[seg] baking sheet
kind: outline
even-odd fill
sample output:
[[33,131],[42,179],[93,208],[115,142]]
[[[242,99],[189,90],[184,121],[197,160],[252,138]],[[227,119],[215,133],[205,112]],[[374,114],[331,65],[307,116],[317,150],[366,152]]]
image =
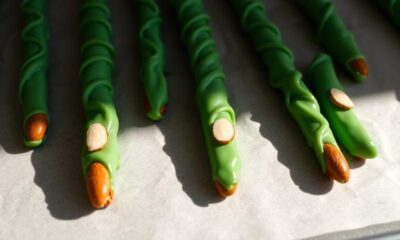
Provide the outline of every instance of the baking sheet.
[[[128,0],[109,1],[113,16],[114,42],[116,48],[114,80],[116,105],[120,119],[119,141],[122,163],[116,186],[116,200],[105,210],[93,211],[88,204],[80,164],[80,153],[83,141],[84,118],[80,98],[81,87],[78,75],[81,41],[79,31],[79,0],[49,0],[50,43],[49,90],[51,122],[47,143],[43,147],[33,151],[25,148],[22,142],[22,114],[17,98],[19,71],[22,61],[22,45],[20,39],[21,20],[19,14],[19,1],[1,0],[0,6],[0,239],[9,239],[259,239],[329,238],[342,239],[372,236],[393,236],[400,228],[400,204],[400,173],[399,132],[400,126],[398,64],[400,57],[400,33],[369,0],[334,1],[348,28],[352,30],[370,65],[370,78],[362,84],[355,84],[341,68],[337,68],[342,83],[356,105],[355,111],[374,138],[379,148],[379,157],[364,163],[350,160],[351,180],[347,185],[330,182],[321,172],[316,159],[285,108],[281,94],[269,87],[267,74],[262,68],[248,38],[240,29],[238,21],[227,0],[204,0],[205,6],[211,17],[211,23],[227,78],[226,83],[231,103],[237,113],[237,139],[243,163],[240,184],[236,195],[223,201],[218,198],[212,184],[208,161],[194,98],[194,79],[190,73],[187,56],[179,37],[179,30],[173,11],[166,1],[160,1],[164,23],[164,39],[168,54],[170,99],[167,117],[160,124],[147,120],[144,113],[144,96],[138,73],[139,65],[136,22],[134,5]],[[313,25],[300,10],[293,0],[265,0],[269,16],[280,28],[285,42],[295,53],[297,67],[302,71],[321,49],[316,45]]]

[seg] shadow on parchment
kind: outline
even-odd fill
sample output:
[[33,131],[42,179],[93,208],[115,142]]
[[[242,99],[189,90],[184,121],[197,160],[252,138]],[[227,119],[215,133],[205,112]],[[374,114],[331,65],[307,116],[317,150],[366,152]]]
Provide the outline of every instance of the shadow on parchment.
[[0,8],[4,12],[0,12],[0,23],[5,25],[8,27],[2,27],[0,35],[0,45],[3,46],[4,51],[0,53],[0,127],[0,144],[6,153],[15,154],[30,151],[23,144],[23,122],[22,109],[18,97],[18,86],[20,74],[20,67],[22,63],[21,39],[19,30],[22,26],[22,22],[19,16],[19,1],[3,1],[4,6]]
[[[164,151],[170,158],[175,168],[177,179],[182,185],[182,189],[197,206],[207,206],[212,203],[221,201],[216,192],[211,178],[210,167],[201,129],[201,124],[194,98],[194,80],[191,74],[187,56],[180,39],[179,26],[175,19],[174,13],[166,1],[158,1],[162,10],[164,38],[164,43],[167,50],[167,64],[169,96],[168,108],[164,119],[159,122],[153,122],[146,118],[144,107],[144,89],[139,76],[139,62],[138,27],[134,3],[127,4],[122,1],[111,5],[113,12],[119,12],[119,17],[114,14],[115,32],[114,39],[121,48],[116,52],[117,80],[124,83],[116,87],[116,92],[125,93],[120,95],[132,95],[123,98],[117,97],[116,102],[120,110],[120,133],[133,126],[137,128],[155,124],[163,134],[165,139]],[[122,21],[127,21],[131,24],[118,24],[118,18]],[[134,55],[134,60],[130,57],[123,57],[122,54]],[[133,89],[135,94],[125,94]],[[129,62],[122,62],[122,60],[130,59]],[[172,52],[167,49],[178,49]],[[124,14],[131,15],[123,18]],[[164,35],[168,33],[168,39]]]
[[[32,163],[36,173],[34,181],[44,192],[51,215],[58,219],[75,219],[88,215],[93,212],[87,200],[80,164],[80,155],[83,139],[84,120],[80,96],[81,87],[78,72],[80,61],[79,0],[72,1],[51,1],[49,7],[63,9],[51,13],[49,17],[51,36],[50,46],[49,91],[51,122],[49,128],[48,142],[32,154]],[[163,11],[164,23],[163,28],[165,33],[170,35],[165,42],[167,49],[178,49],[175,53],[168,52],[170,97],[169,110],[163,122],[157,123],[165,138],[165,145],[163,149],[170,157],[175,167],[177,178],[182,184],[182,188],[197,206],[207,206],[220,201],[215,192],[211,179],[210,168],[201,129],[200,119],[194,99],[194,80],[189,69],[188,58],[179,37],[179,28],[173,11],[165,1],[160,1]],[[228,73],[228,77],[234,74],[245,81],[239,88],[261,88],[265,93],[261,102],[254,102],[249,95],[247,99],[231,98],[231,103],[234,107],[238,116],[249,111],[252,115],[252,120],[261,124],[260,134],[272,143],[278,152],[278,160],[289,169],[292,180],[302,191],[317,195],[329,192],[333,183],[322,174],[311,150],[303,151],[307,147],[299,129],[286,111],[281,94],[268,86],[267,73],[263,71],[248,38],[241,32],[238,21],[229,4],[223,1],[206,0],[205,5],[212,18],[216,19],[220,15],[210,7],[211,3],[218,5],[218,9],[226,9],[226,27],[231,29],[231,35],[225,36],[228,49],[233,38],[236,43],[232,50],[245,61],[253,66],[253,72],[257,72],[257,78],[250,79],[239,71]],[[121,96],[116,96],[116,104],[119,109],[130,109],[120,111],[120,126],[121,132],[132,126],[143,127],[154,124],[146,119],[143,109],[144,95],[138,74],[138,55],[131,58],[132,62],[122,62],[122,54],[138,53],[137,40],[137,28],[134,23],[132,28],[124,27],[118,21],[128,21],[135,22],[133,7],[128,1],[109,1],[113,13],[114,41],[123,41],[127,48],[116,49],[116,75],[115,79],[116,91],[126,93]],[[22,134],[9,133],[9,131],[22,132],[22,114],[14,109],[20,109],[16,93],[22,56],[19,31],[12,30],[21,27],[21,21],[18,14],[11,14],[19,11],[19,2],[13,1],[10,6],[7,21],[13,22],[7,32],[1,35],[1,41],[9,45],[8,51],[14,51],[12,60],[1,58],[0,74],[1,108],[0,126],[8,126],[1,131],[0,143],[7,153],[19,153],[27,151],[22,142]],[[311,61],[312,55],[319,51],[312,40],[313,32],[312,27],[299,23],[299,29],[293,33],[282,32],[284,40],[297,56],[304,51],[308,51],[307,62]],[[357,96],[372,94],[380,91],[395,90],[398,94],[400,85],[394,81],[385,81],[383,85],[376,81],[368,81],[355,90],[351,90],[350,94]],[[400,38],[396,28],[387,25],[387,20],[383,15],[376,25],[372,26],[372,30],[381,32],[370,36],[376,38],[384,36],[387,41],[396,41]],[[285,19],[271,14],[271,18],[279,26],[284,25],[286,20],[308,21],[289,1],[281,1],[282,6],[293,9],[293,15]],[[377,15],[382,14],[373,7],[359,0],[350,3],[358,5],[367,14]],[[240,70],[242,62],[223,55],[222,60]],[[375,54],[374,50],[364,47],[366,56]],[[388,63],[387,69],[394,71],[393,63]],[[242,90],[230,86],[231,93]],[[268,156],[256,161],[269,161]],[[372,78],[375,64],[371,64]],[[280,129],[279,136],[274,129]],[[7,16],[6,12],[0,16]]]
[[[246,91],[250,92],[255,91],[247,88],[256,88],[265,93],[258,99],[252,99],[252,95],[241,99],[233,99],[237,115],[246,112],[250,112],[252,121],[260,123],[260,134],[266,139],[271,142],[278,153],[277,160],[290,170],[290,175],[294,183],[304,192],[317,195],[326,194],[333,188],[333,181],[329,180],[322,172],[320,167],[311,148],[309,148],[299,128],[285,107],[283,95],[279,91],[272,88],[268,83],[268,73],[262,67],[259,58],[255,52],[250,38],[242,31],[237,17],[232,6],[225,2],[218,2],[221,4],[220,9],[227,9],[227,19],[224,23],[225,28],[232,35],[226,36],[225,47],[231,51],[235,51],[236,55],[241,56],[241,61],[226,57],[227,64],[231,65],[232,69],[239,69],[236,71],[228,73],[228,77],[241,79],[243,82],[237,91]],[[246,74],[239,70],[245,64],[255,74],[253,78],[248,78]],[[306,33],[296,33],[296,39],[303,38],[307,38]],[[264,159],[257,159],[257,161],[273,161],[267,155]],[[235,43],[233,43],[231,47],[228,39],[235,39]],[[281,2],[279,7],[290,7]],[[266,174],[272,170],[266,169]],[[307,46],[307,39],[303,41]]]
[[[57,5],[64,11],[52,11],[49,17],[51,37],[49,48],[50,60],[48,79],[49,89],[49,103],[50,123],[48,131],[47,141],[44,146],[32,151],[31,159],[35,174],[33,181],[42,189],[50,214],[54,217],[60,219],[74,219],[91,213],[86,197],[80,165],[81,137],[83,126],[81,106],[80,94],[74,94],[80,91],[80,82],[77,76],[78,70],[80,40],[75,38],[79,29],[77,14],[78,1],[52,1],[49,5],[49,9]],[[30,151],[23,143],[22,108],[18,100],[18,87],[20,76],[20,69],[23,63],[23,45],[21,39],[21,33],[23,22],[20,12],[20,1],[2,1],[1,4],[7,4],[1,8],[4,12],[0,13],[2,23],[8,26],[0,29],[5,32],[0,33],[0,43],[5,51],[0,54],[0,127],[0,144],[6,153],[17,154]]]
[[[184,45],[181,40],[180,27],[175,15],[175,10],[165,1],[159,1],[161,9],[163,9],[162,16],[164,20],[163,29],[168,29],[169,38],[163,38],[167,51],[168,74],[167,79],[169,86],[169,96],[170,96],[168,116],[158,125],[165,138],[165,145],[163,149],[170,157],[175,167],[177,178],[181,183],[183,191],[191,198],[194,204],[204,207],[224,200],[218,196],[212,181],[211,173],[211,169],[203,136],[199,112],[195,100],[195,80],[190,70],[190,60]],[[177,49],[174,52],[168,51],[168,49]]]
[[42,147],[35,149],[31,157],[32,164],[35,170],[34,182],[42,189],[50,214],[55,218],[63,220],[72,220],[88,215],[93,211],[88,201],[81,166],[80,154],[82,149],[84,122],[84,118],[81,101],[81,83],[79,78],[80,50],[81,42],[79,24],[79,0],[71,1],[50,1],[48,7],[48,17],[50,37],[49,44],[48,91],[49,107],[50,118],[47,141]]

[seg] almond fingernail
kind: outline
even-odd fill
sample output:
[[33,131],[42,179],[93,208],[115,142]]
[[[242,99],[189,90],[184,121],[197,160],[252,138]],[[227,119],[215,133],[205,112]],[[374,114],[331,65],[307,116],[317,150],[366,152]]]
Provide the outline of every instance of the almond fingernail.
[[233,185],[230,189],[226,189],[219,181],[215,181],[215,186],[218,193],[221,197],[225,198],[232,195],[236,192],[237,186],[237,184]]
[[350,62],[350,64],[351,68],[357,72],[361,75],[365,77],[368,76],[368,66],[365,60],[366,59],[360,58],[362,59],[355,59]]
[[47,129],[47,115],[43,114],[35,114],[31,116],[27,119],[26,126],[26,135],[28,140],[35,141],[42,140],[44,137],[46,133]]
[[112,202],[113,198],[113,192],[111,188],[111,182],[110,177],[108,171],[104,165],[98,162],[94,162],[89,166],[86,179],[86,183],[89,200],[91,204],[94,208],[103,208],[107,206]]
[[326,163],[326,175],[331,178],[341,183],[347,183],[350,177],[350,172],[349,167],[347,161],[344,156],[339,149],[335,146],[331,144],[325,144],[323,148],[324,150],[324,155]]

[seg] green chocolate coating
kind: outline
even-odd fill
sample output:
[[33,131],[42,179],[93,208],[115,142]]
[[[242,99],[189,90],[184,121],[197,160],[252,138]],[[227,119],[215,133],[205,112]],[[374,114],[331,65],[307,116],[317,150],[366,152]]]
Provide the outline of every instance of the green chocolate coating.
[[164,116],[160,113],[160,109],[168,103],[168,95],[167,82],[164,75],[166,63],[165,65],[166,58],[164,46],[161,38],[160,29],[162,20],[161,20],[159,8],[154,0],[138,0],[137,2],[140,31],[139,29],[139,41],[141,52],[141,77],[146,93],[146,95],[151,107],[151,111],[146,114],[151,119],[156,121],[161,120]]
[[83,147],[82,156],[82,166],[85,178],[89,165],[94,162],[100,162],[107,168],[110,174],[112,185],[114,185],[114,175],[120,164],[117,140],[117,136],[119,124],[117,115],[113,100],[112,74],[113,64],[113,53],[114,51],[111,39],[112,37],[112,28],[109,20],[110,13],[105,0],[83,0],[81,10],[81,30],[84,40],[82,48],[83,61],[81,65],[80,72],[83,88],[83,96],[82,98],[84,110],[87,119],[86,126],[87,130],[93,123],[100,123],[107,129],[108,135],[108,141],[105,147],[98,151],[92,152],[88,152],[86,145]]
[[205,14],[201,0],[171,0],[171,3],[176,7],[178,19],[182,27],[182,37],[185,43],[191,59],[191,67],[196,79],[196,101],[200,112],[204,135],[211,165],[213,181],[219,180],[224,187],[229,189],[234,185],[238,183],[238,177],[241,165],[235,139],[227,144],[219,144],[213,139],[212,129],[213,123],[220,118],[225,118],[234,125],[235,123],[235,115],[234,111],[228,102],[228,98],[224,83],[225,77],[216,48],[216,44],[212,37],[209,25],[209,17]]
[[355,113],[351,110],[345,110],[335,105],[330,99],[330,89],[335,88],[344,91],[336,76],[332,60],[327,54],[319,54],[313,61],[309,67],[306,76],[308,80],[310,80],[316,97],[320,104],[322,112],[327,119],[338,141],[354,156],[365,159],[377,157],[377,149],[374,143],[365,129],[358,119]]
[[[21,77],[19,85],[19,98],[23,107],[24,122],[23,123],[25,128],[27,119],[35,114],[44,114],[48,117],[47,94],[47,78],[48,56],[48,29],[46,16],[47,4],[47,0],[23,0],[21,5],[22,15],[25,21],[25,26],[22,32],[22,37],[25,48],[25,54]],[[25,137],[24,142],[29,147],[37,147],[42,144],[45,138],[39,141],[30,141]]]
[[304,10],[316,23],[318,27],[318,39],[320,43],[333,57],[337,61],[347,69],[357,81],[365,80],[366,76],[361,75],[356,71],[351,68],[350,63],[352,60],[359,59],[365,59],[365,57],[361,54],[355,41],[352,33],[348,31],[341,18],[336,12],[334,5],[328,0],[298,0]]
[[263,63],[268,67],[270,76],[270,84],[275,88],[281,90],[284,95],[286,105],[291,115],[296,121],[307,140],[308,145],[313,148],[316,156],[324,173],[326,172],[326,164],[323,153],[323,148],[324,144],[332,144],[338,146],[327,121],[320,112],[319,105],[315,98],[303,82],[301,73],[297,71],[294,65],[294,58],[292,53],[282,42],[278,28],[267,19],[264,7],[259,0],[231,0],[237,12],[240,16],[242,28],[250,34],[257,52],[261,58]]
[[376,1],[378,4],[392,20],[396,25],[396,26],[400,27],[400,1],[398,0],[376,0]]

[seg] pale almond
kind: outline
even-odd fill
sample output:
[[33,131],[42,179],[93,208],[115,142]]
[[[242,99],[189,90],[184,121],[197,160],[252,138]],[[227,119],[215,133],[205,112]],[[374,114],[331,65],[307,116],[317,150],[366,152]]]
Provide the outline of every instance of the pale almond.
[[233,140],[235,136],[235,130],[233,125],[228,120],[224,118],[219,118],[221,119],[216,120],[213,125],[213,134],[214,138],[218,143],[222,144],[226,144]]
[[347,110],[351,109],[354,107],[354,103],[352,101],[345,92],[335,88],[332,88],[330,91],[330,98],[333,103],[340,108]]
[[87,131],[86,142],[87,148],[89,152],[91,152],[100,150],[107,144],[108,138],[107,130],[106,129],[102,124],[98,123],[95,123],[91,125]]

